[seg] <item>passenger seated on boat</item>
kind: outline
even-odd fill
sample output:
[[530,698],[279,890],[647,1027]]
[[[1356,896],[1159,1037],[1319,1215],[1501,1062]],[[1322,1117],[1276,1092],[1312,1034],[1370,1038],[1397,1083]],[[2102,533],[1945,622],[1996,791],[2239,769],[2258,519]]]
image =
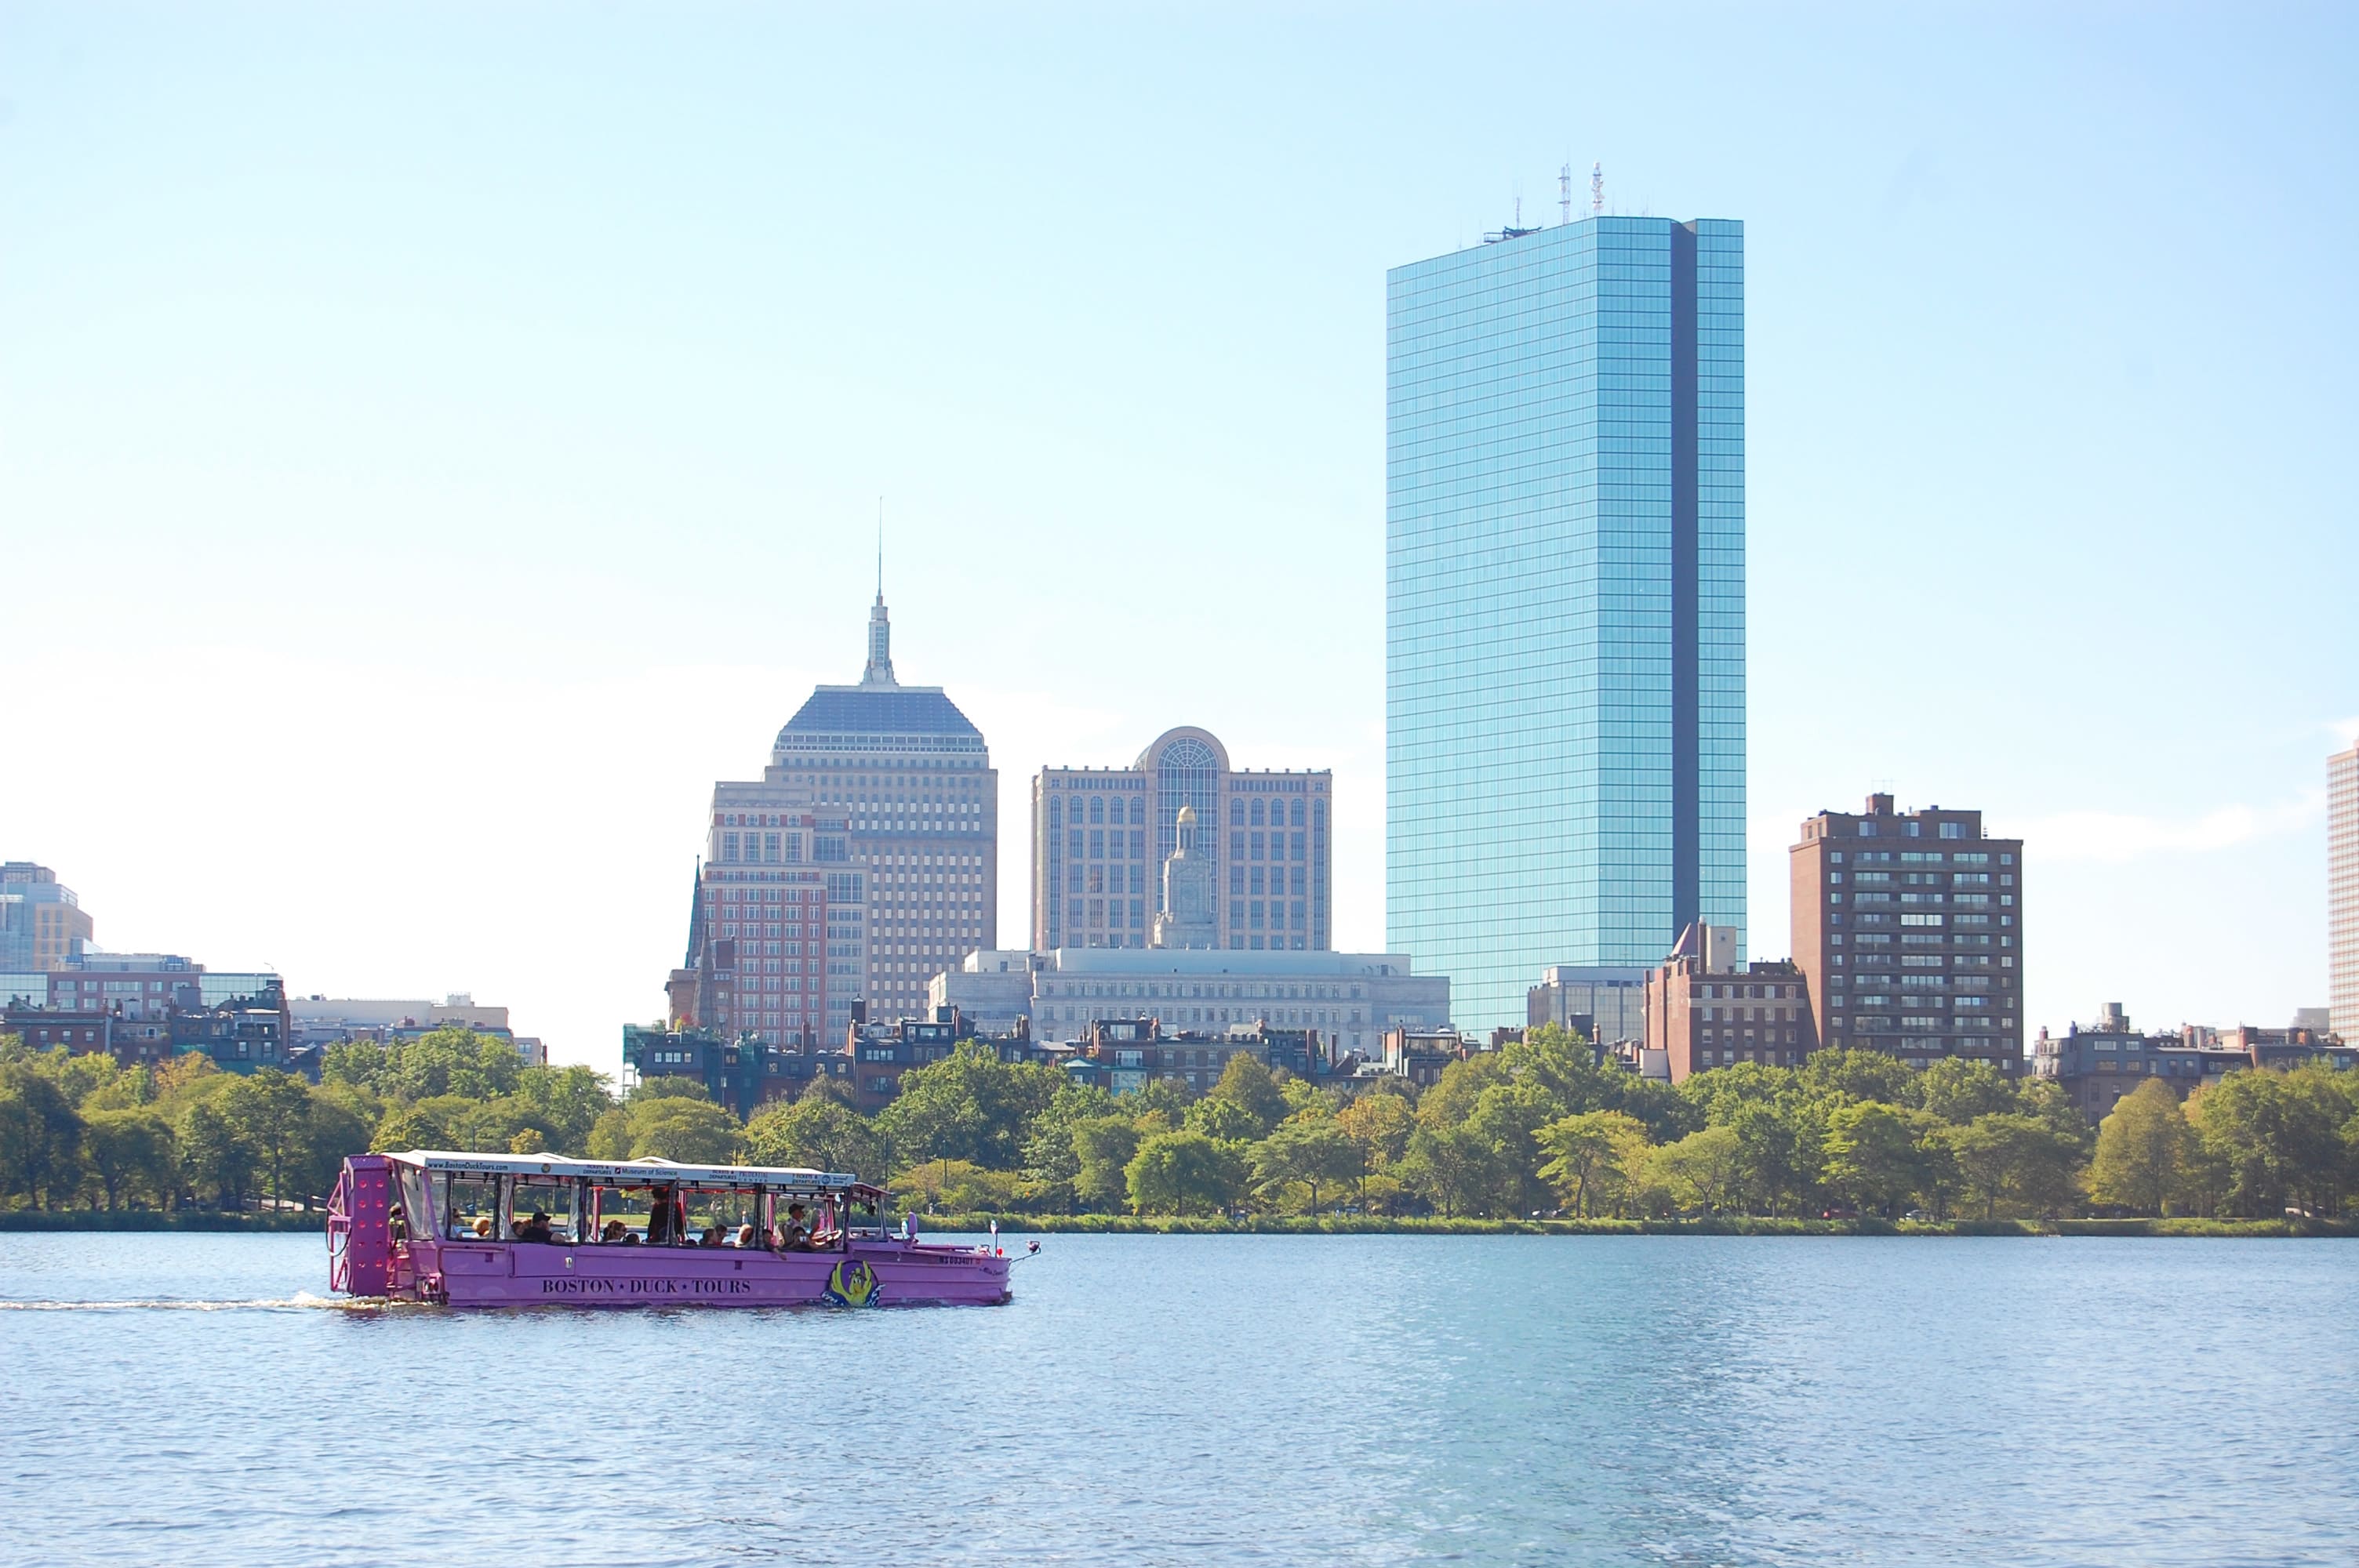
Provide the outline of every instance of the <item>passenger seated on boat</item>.
[[515,1239],[524,1242],[549,1243],[553,1241],[553,1233],[549,1216],[545,1212],[535,1211],[528,1221],[515,1227]]
[[741,1227],[736,1236],[735,1246],[741,1249],[755,1248],[757,1244],[756,1227],[749,1223]]
[[603,1243],[621,1243],[627,1234],[627,1228],[622,1220],[616,1219],[607,1221],[601,1230],[599,1240]]
[[492,1238],[494,1231],[493,1222],[488,1216],[476,1220],[473,1228],[474,1235],[479,1238],[487,1239]]
[[814,1249],[803,1204],[796,1203],[789,1206],[787,1223],[780,1230],[779,1249],[786,1251],[809,1251]]
[[715,1225],[703,1228],[699,1245],[705,1248],[720,1248],[723,1246],[723,1233],[720,1227]]

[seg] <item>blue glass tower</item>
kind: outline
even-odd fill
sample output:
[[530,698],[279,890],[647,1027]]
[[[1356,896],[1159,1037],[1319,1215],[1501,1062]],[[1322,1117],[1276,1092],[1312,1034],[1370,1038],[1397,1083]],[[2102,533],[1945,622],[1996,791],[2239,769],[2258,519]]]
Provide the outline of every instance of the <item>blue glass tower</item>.
[[1453,978],[1456,1022],[1470,1028],[1524,1023],[1526,991],[1549,966],[1657,964],[1690,921],[1745,928],[1745,538],[1742,223],[1598,216],[1395,268],[1387,277],[1387,946]]

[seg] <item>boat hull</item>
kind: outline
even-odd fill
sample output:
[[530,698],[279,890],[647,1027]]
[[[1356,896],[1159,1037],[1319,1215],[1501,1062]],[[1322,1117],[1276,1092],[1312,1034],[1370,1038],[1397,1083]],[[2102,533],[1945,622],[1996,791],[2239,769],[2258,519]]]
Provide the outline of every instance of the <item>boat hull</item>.
[[466,1307],[497,1307],[540,1303],[577,1306],[859,1306],[1004,1303],[1010,1299],[1007,1259],[989,1250],[887,1240],[855,1240],[846,1252],[782,1253],[736,1249],[443,1241],[402,1244],[394,1268],[391,1295]]

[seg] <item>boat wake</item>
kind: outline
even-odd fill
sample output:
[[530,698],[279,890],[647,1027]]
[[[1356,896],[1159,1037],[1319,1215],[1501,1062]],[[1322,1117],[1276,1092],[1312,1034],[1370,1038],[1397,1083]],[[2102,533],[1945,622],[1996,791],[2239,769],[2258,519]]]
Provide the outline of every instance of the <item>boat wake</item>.
[[327,1310],[382,1312],[395,1306],[413,1303],[393,1303],[381,1300],[353,1300],[319,1296],[300,1291],[291,1297],[245,1300],[205,1300],[173,1298],[153,1298],[107,1301],[92,1300],[44,1301],[0,1300],[0,1312],[125,1312],[154,1311],[209,1312]]

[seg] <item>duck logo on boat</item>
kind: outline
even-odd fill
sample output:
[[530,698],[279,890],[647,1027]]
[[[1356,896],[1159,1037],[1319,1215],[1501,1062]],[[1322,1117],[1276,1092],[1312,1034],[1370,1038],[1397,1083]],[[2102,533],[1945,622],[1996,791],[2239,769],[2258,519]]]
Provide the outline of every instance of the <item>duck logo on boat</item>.
[[873,1268],[864,1260],[844,1260],[836,1263],[831,1271],[821,1297],[827,1304],[855,1307],[880,1304],[881,1284]]

